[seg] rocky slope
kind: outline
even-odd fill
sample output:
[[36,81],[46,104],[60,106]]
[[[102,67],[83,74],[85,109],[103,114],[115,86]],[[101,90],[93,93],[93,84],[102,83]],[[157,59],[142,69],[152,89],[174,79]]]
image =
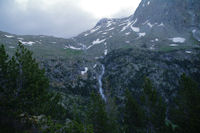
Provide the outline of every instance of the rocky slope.
[[76,45],[76,47],[84,49],[88,51],[93,54],[103,54],[118,48],[129,47],[142,47],[147,48],[153,50],[161,50],[172,47],[180,48],[191,47],[195,47],[199,44],[200,38],[200,21],[200,17],[198,13],[200,9],[200,4],[198,0],[166,0],[142,0],[139,6],[134,14],[126,18],[118,19],[109,19],[105,18],[99,21],[94,28],[85,32],[74,38],[80,45]]
[[[199,13],[200,9],[200,0],[142,0],[139,6],[134,14],[126,18],[116,19],[111,19],[105,18],[100,20],[95,27],[73,38],[67,39],[44,36],[20,36],[2,32],[0,32],[0,43],[6,44],[6,48],[12,54],[16,47],[18,41],[19,41],[32,51],[37,59],[41,62],[43,67],[47,70],[47,74],[51,81],[51,87],[68,93],[86,96],[93,90],[97,91],[101,86],[98,81],[100,76],[103,80],[103,89],[107,95],[111,92],[120,99],[126,87],[127,88],[133,90],[140,90],[143,80],[142,80],[145,75],[151,78],[164,97],[167,99],[172,95],[178,84],[178,79],[182,73],[186,73],[191,76],[197,81],[200,82],[199,76],[200,68],[199,58],[200,36],[200,17]],[[102,66],[103,63],[105,67],[105,74],[101,76],[103,70]]]

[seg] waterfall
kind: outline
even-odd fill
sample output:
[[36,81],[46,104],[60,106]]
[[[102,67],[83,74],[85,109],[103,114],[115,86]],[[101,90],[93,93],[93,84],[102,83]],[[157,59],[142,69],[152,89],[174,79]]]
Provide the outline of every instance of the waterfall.
[[102,63],[101,67],[102,65],[102,71],[98,78],[99,88],[99,92],[104,101],[106,101],[106,98],[103,92],[102,83],[102,79],[105,72],[105,67]]

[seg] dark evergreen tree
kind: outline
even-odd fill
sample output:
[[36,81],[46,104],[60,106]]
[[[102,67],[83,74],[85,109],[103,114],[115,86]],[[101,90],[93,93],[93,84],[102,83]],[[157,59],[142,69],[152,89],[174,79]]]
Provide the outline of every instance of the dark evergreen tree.
[[4,105],[7,100],[9,92],[8,93],[7,85],[7,81],[8,83],[7,79],[8,63],[8,55],[6,53],[4,45],[1,45],[0,48],[0,105],[1,109],[0,110],[2,110],[3,105],[3,103]]
[[[62,119],[66,118],[67,113],[60,103],[59,105],[60,97],[58,94],[51,93],[48,91],[49,83],[48,79],[45,75],[45,71],[39,67],[39,65],[36,61],[32,56],[32,52],[27,49],[20,43],[19,44],[17,50],[15,54],[12,58],[9,58],[5,51],[3,44],[0,48],[0,128],[4,126],[7,133],[8,131],[16,126],[16,122],[21,114],[27,114],[31,118],[32,116],[44,114],[45,115],[50,116],[54,119]],[[14,133],[14,130],[10,131]]]
[[141,98],[142,99],[142,103],[144,111],[145,111],[146,129],[148,133],[159,132],[164,132],[166,127],[165,125],[166,107],[165,103],[163,101],[161,95],[160,97],[156,90],[153,86],[150,80],[151,79],[146,78],[145,80],[144,87],[144,91]]
[[105,105],[105,101],[103,101],[103,100],[99,94],[97,95],[96,96],[93,92],[91,95],[91,97],[88,114],[89,123],[91,123],[93,125],[94,133],[109,133],[111,132],[111,128],[109,123],[109,119],[106,112]]
[[184,74],[181,76],[180,85],[180,86],[178,94],[176,98],[176,105],[175,109],[172,114],[172,118],[174,123],[177,125],[178,125],[178,129],[175,131],[182,133],[190,133],[188,132],[195,133],[199,133],[200,131],[200,125],[199,127],[200,119],[200,113],[199,115],[200,107],[200,90],[197,83],[190,78]]
[[143,110],[136,100],[132,95],[129,90],[126,91],[125,100],[124,117],[123,126],[124,124],[124,129],[125,133],[141,133],[145,132],[145,117],[144,117],[145,115]]
[[40,114],[41,112],[42,107],[45,102],[49,100],[48,98],[48,94],[47,90],[49,86],[49,82],[45,75],[45,73],[44,69],[40,69],[38,64],[34,58],[32,57],[32,53],[21,44],[19,43],[16,54],[15,55],[15,60],[16,64],[11,63],[15,65],[10,67],[17,67],[17,71],[15,71],[16,76],[17,74],[16,81],[16,91],[15,93],[17,100],[18,107],[21,109],[21,112],[28,112],[31,114]]

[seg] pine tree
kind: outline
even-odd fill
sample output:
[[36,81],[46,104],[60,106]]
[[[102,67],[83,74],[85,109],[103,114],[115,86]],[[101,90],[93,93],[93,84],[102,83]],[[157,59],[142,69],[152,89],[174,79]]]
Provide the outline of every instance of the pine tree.
[[178,124],[178,130],[176,130],[177,132],[184,133],[189,133],[187,132],[195,133],[199,133],[200,131],[199,122],[200,124],[200,113],[199,115],[200,107],[200,91],[198,87],[198,84],[184,74],[181,76],[180,85],[180,86],[178,94],[176,98],[176,105],[177,105],[173,113],[172,114],[172,119],[175,121],[173,121],[177,126]]
[[4,45],[1,45],[0,48],[0,104],[2,107],[2,103],[3,105],[5,101],[6,103],[7,95],[8,93],[6,89],[7,88],[6,84],[7,86],[6,81],[7,83],[7,76],[8,60],[8,55],[6,53]]
[[141,98],[142,100],[143,108],[145,112],[146,128],[147,132],[151,133],[156,132],[164,132],[165,128],[165,118],[166,106],[162,99],[162,97],[158,95],[157,90],[153,88],[152,81],[151,83],[150,79],[146,78],[145,80],[144,87],[144,91]]
[[109,123],[108,124],[109,119],[106,112],[105,107],[105,103],[99,94],[97,95],[96,95],[93,93],[92,92],[91,97],[88,114],[89,123],[91,123],[93,125],[94,133],[110,133],[110,128],[111,130]]
[[12,59],[17,63],[11,63],[15,66],[10,66],[14,68],[16,67],[17,69],[16,73],[17,77],[16,84],[16,90],[15,94],[17,98],[17,103],[22,112],[29,112],[30,114],[39,113],[43,104],[48,100],[48,95],[47,90],[49,83],[48,79],[46,78],[44,69],[40,69],[38,64],[34,58],[32,56],[32,52],[31,52],[25,48],[24,47],[21,43],[19,43],[16,54],[15,55],[15,59]]
[[144,112],[136,100],[137,99],[134,99],[131,93],[127,90],[126,92],[125,99],[124,117],[124,123],[123,121],[124,129],[125,133],[140,133],[144,132],[145,124]]
[[[51,93],[48,91],[49,83],[48,79],[45,75],[45,71],[39,67],[39,65],[33,57],[31,52],[27,49],[20,43],[19,44],[17,50],[14,56],[13,55],[10,59],[6,53],[4,46],[0,46],[0,90],[1,88],[0,95],[0,128],[4,126],[6,132],[13,128],[13,122],[19,121],[20,114],[27,114],[28,118],[32,118],[32,116],[44,114],[48,117],[52,117],[54,121],[56,119],[62,120],[62,119],[66,118],[67,112],[62,106],[59,102],[60,102],[61,96],[58,94]],[[3,122],[4,119],[9,120],[8,124]],[[26,123],[23,124],[26,126]]]

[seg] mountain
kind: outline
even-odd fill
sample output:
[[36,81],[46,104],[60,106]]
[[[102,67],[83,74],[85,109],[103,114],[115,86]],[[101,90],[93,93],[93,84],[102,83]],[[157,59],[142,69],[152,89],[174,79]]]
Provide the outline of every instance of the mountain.
[[[47,36],[29,36],[31,35],[22,36],[1,32],[0,33],[0,43],[6,44],[6,49],[12,54],[16,47],[18,40],[28,48],[33,51],[34,55],[46,70],[47,74],[51,81],[51,87],[70,93],[87,96],[93,89],[97,91],[100,89],[99,84],[103,82],[103,88],[105,88],[105,93],[109,93],[109,89],[113,88],[113,95],[122,96],[124,89],[127,88],[134,91],[141,87],[142,82],[145,75],[150,77],[160,91],[166,97],[166,92],[171,94],[176,89],[178,82],[177,80],[183,72],[190,75],[198,82],[200,82],[199,60],[200,46],[200,17],[199,13],[200,9],[200,0],[142,0],[139,6],[133,15],[125,18],[103,18],[96,24],[94,28],[84,32],[73,38],[66,39]],[[105,74],[103,69],[105,66]]]
[[200,4],[198,0],[161,0],[142,0],[139,6],[134,14],[126,18],[118,19],[111,19],[105,18],[100,20],[93,29],[87,31],[81,34],[74,38],[80,45],[76,45],[76,47],[82,48],[87,50],[91,53],[101,55],[108,52],[118,48],[129,47],[135,47],[146,48],[152,50],[158,50],[173,49],[189,47],[196,47],[200,40],[200,17],[198,13],[200,8]]
[[[152,50],[157,51],[163,51],[184,48],[190,48],[199,47],[200,41],[200,17],[199,13],[200,7],[200,1],[196,0],[146,0],[142,0],[134,14],[128,17],[115,19],[103,18],[96,24],[94,28],[84,32],[73,38],[66,39],[56,38],[46,37],[49,38],[45,40],[44,44],[50,43],[59,44],[61,49],[70,49],[77,52],[84,51],[88,59],[92,56],[96,58],[106,55],[111,51],[120,48],[143,48]],[[37,44],[41,40],[42,36],[29,36],[30,38],[24,37],[29,41],[38,41]],[[57,52],[58,54],[63,52]]]

